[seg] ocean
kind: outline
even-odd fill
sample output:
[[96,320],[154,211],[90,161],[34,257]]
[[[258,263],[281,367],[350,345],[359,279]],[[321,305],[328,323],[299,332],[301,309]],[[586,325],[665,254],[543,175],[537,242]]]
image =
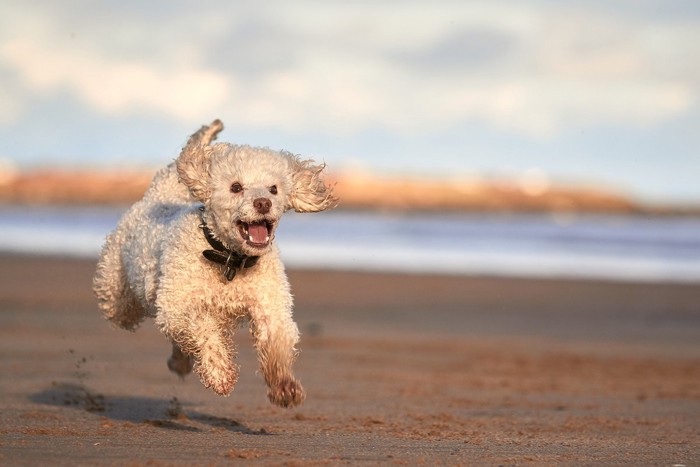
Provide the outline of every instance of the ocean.
[[[664,217],[513,215],[469,214],[395,214],[341,211],[312,214],[286,213],[275,236],[285,264],[292,268],[439,274],[588,279],[627,281],[700,282],[700,217]],[[97,258],[105,236],[116,224],[124,209],[88,207],[29,207],[1,206],[0,211],[0,252]]]

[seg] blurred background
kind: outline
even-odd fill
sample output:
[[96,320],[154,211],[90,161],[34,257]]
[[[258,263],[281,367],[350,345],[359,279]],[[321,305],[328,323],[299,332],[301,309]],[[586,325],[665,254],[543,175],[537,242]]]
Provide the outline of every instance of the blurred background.
[[370,268],[453,273],[567,275],[659,280],[700,280],[699,210],[700,198],[700,5],[697,1],[629,0],[616,1],[521,1],[240,2],[22,1],[0,3],[0,195],[2,199],[0,250],[96,255],[102,240],[126,205],[138,197],[155,169],[173,160],[190,133],[217,117],[227,126],[220,140],[282,149],[326,162],[346,208],[321,218],[292,216],[278,238],[293,266]]

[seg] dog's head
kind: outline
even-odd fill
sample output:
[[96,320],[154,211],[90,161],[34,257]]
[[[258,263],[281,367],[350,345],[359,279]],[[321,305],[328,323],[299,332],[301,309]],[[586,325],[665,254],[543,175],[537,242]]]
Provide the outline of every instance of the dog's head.
[[179,178],[189,189],[193,197],[204,204],[208,225],[214,235],[230,248],[245,255],[259,256],[269,251],[278,224],[283,213],[290,209],[300,212],[317,212],[335,207],[338,202],[330,187],[325,184],[321,176],[324,165],[317,165],[312,161],[305,161],[287,152],[277,152],[269,149],[220,143],[210,144],[224,127],[217,119],[209,127],[205,126],[191,136],[176,162]]

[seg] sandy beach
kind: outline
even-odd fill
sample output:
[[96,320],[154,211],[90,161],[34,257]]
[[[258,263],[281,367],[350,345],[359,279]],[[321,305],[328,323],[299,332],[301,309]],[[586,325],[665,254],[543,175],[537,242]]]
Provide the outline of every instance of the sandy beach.
[[0,269],[0,465],[175,465],[179,464],[224,465],[240,460],[270,465],[395,464],[502,465],[551,464],[699,465],[700,457],[700,285],[661,284],[299,271],[289,271],[296,302],[295,316],[303,335],[296,370],[308,393],[305,405],[289,411],[269,405],[246,328],[237,333],[241,379],[230,398],[217,397],[191,376],[181,381],[166,369],[169,344],[148,321],[134,334],[112,328],[98,313],[90,290],[95,261],[2,255]]

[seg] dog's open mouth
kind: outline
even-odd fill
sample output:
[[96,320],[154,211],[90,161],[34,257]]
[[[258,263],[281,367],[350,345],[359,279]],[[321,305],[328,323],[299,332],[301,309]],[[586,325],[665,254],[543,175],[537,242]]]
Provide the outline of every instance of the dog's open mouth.
[[258,248],[263,248],[269,245],[272,238],[272,235],[274,224],[265,220],[261,220],[263,221],[249,222],[238,221],[237,225],[240,233],[244,240],[251,246]]

